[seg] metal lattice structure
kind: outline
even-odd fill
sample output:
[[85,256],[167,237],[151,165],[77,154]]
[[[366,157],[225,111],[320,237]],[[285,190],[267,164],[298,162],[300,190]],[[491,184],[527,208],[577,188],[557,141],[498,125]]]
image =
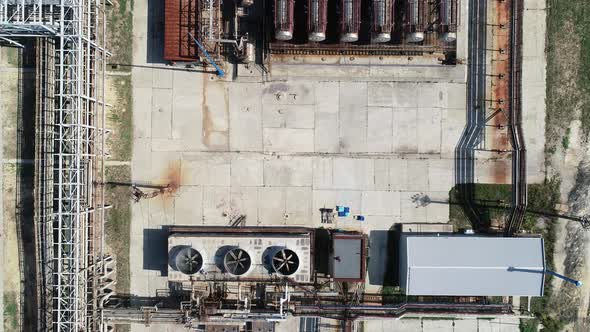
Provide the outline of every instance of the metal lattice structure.
[[0,5],[0,36],[6,37],[7,35],[11,37],[17,37],[19,36],[30,37],[55,36],[59,31],[59,8],[64,6],[59,1],[51,0],[1,0]]
[[[51,54],[44,57],[43,67],[51,67],[51,81],[37,88],[47,93],[46,86],[51,86],[51,96],[44,97],[39,103],[49,100],[52,104],[38,107],[39,111],[52,114],[40,114],[43,123],[37,134],[38,163],[44,177],[37,182],[42,187],[41,205],[37,221],[42,283],[40,295],[45,315],[39,314],[39,329],[58,331],[98,330],[100,325],[99,314],[103,286],[101,282],[105,268],[101,233],[104,222],[104,186],[97,187],[95,183],[104,183],[105,129],[105,78],[106,58],[109,54],[103,47],[106,34],[106,23],[103,2],[96,0],[0,0],[0,39],[22,47],[18,40],[25,38],[40,38],[52,41]],[[48,52],[44,49],[37,54]]]

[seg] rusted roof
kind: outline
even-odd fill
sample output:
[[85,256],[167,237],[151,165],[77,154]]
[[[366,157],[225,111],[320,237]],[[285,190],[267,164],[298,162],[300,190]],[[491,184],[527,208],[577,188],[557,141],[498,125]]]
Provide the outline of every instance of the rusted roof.
[[164,59],[170,61],[193,61],[197,59],[198,53],[197,47],[188,35],[190,33],[197,37],[198,33],[198,1],[194,0],[165,0],[165,7],[164,50]]

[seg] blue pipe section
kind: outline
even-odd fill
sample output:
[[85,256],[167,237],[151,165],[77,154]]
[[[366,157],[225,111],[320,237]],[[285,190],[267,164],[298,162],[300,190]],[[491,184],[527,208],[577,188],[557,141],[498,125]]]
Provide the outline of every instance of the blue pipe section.
[[552,275],[566,281],[575,284],[577,288],[578,287],[582,286],[582,282],[568,277],[562,275],[553,271],[549,270],[545,270],[545,273]]
[[571,283],[575,285],[578,287],[582,286],[582,282],[565,276],[555,272],[547,269],[543,270],[526,269],[522,268],[510,267],[509,266],[508,271],[515,272],[521,272],[538,273],[542,273],[549,274]]
[[212,58],[207,51],[197,39],[190,33],[188,33],[188,34],[194,41],[199,48],[203,53],[210,63],[212,64],[216,71],[219,77],[223,77],[225,74],[223,70],[218,66]]

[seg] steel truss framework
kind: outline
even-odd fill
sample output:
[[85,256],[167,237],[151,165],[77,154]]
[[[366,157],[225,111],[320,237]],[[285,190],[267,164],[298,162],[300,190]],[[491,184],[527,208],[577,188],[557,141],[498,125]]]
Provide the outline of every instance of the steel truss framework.
[[104,217],[104,187],[94,183],[104,183],[105,126],[105,72],[107,52],[103,47],[106,33],[106,24],[103,0],[0,0],[0,39],[19,45],[18,38],[44,38],[52,40],[51,69],[53,95],[43,99],[50,100],[51,105],[37,108],[42,112],[52,112],[51,116],[40,114],[44,119],[51,119],[52,123],[44,123],[39,132],[38,149],[45,149],[39,154],[45,179],[39,182],[50,199],[41,198],[45,203],[36,222],[39,229],[39,257],[41,261],[44,281],[40,295],[48,297],[40,302],[45,304],[45,315],[39,314],[39,330],[66,331],[98,330],[100,323],[98,311],[103,288],[101,284],[106,271],[102,249]]

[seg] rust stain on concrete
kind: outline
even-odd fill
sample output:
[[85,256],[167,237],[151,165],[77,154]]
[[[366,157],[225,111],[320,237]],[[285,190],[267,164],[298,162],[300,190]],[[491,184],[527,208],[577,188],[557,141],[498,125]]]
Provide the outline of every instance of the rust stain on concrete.
[[180,162],[176,161],[169,164],[166,170],[165,177],[166,182],[168,186],[168,193],[173,194],[178,191],[183,182]]
[[492,183],[501,184],[507,184],[511,183],[511,160],[505,158],[495,160],[493,169],[492,170]]
[[[228,133],[229,124],[224,128],[217,128],[215,120],[218,122],[217,126],[219,126],[219,119],[214,118],[216,113],[218,117],[223,116],[217,110],[211,110],[208,103],[208,85],[217,83],[211,83],[209,77],[211,76],[204,75],[203,78],[202,101],[202,141],[205,146],[212,149],[228,148],[228,143],[229,131]],[[224,102],[223,115],[225,121],[229,122],[229,97],[227,89],[223,89],[223,94]]]
[[[510,72],[509,62],[510,56],[510,41],[509,36],[510,30],[509,21],[510,23],[511,0],[494,2],[493,29],[492,47],[495,51],[492,55],[492,64],[491,93],[492,100],[490,113],[497,109],[505,110],[490,120],[489,135],[491,145],[489,148],[496,150],[511,150],[508,126],[509,119],[507,115],[510,110]],[[504,179],[504,174],[497,176]],[[497,50],[504,50],[503,54]],[[497,100],[502,100],[502,103],[498,103]],[[504,28],[499,27],[504,24]],[[500,78],[498,75],[504,75]]]
[[208,147],[210,146],[210,138],[211,132],[213,125],[210,112],[208,106],[207,93],[208,82],[207,75],[203,75],[202,103],[202,134],[203,144]]
[[160,182],[163,187],[159,192],[158,196],[162,199],[163,208],[169,208],[174,201],[174,197],[175,197],[178,191],[181,186],[185,182],[183,178],[183,174],[181,170],[181,165],[180,161],[171,161],[161,175]]

